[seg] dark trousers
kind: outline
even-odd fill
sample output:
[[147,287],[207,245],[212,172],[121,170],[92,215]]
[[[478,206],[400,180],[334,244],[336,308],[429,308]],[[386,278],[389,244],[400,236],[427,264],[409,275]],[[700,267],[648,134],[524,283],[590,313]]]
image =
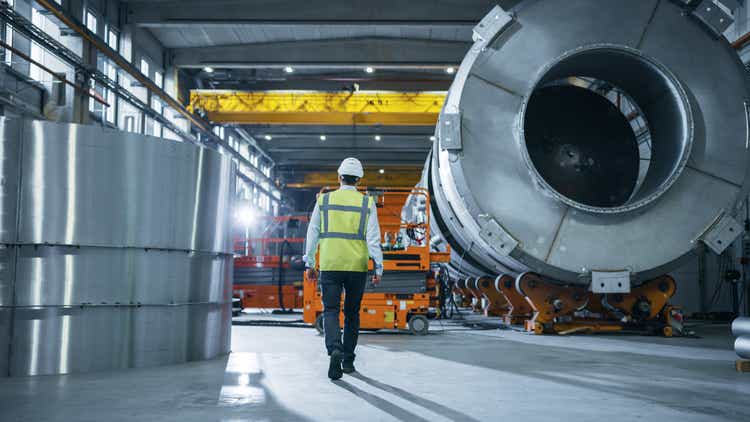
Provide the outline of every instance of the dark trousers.
[[[319,284],[321,288],[324,307],[324,317],[323,322],[325,337],[325,344],[329,355],[335,350],[343,351],[345,360],[354,360],[354,351],[357,344],[360,321],[359,313],[361,301],[365,288],[367,276],[366,272],[326,271],[320,273],[320,279]],[[344,308],[344,325],[343,342],[339,322],[342,289],[345,293]]]

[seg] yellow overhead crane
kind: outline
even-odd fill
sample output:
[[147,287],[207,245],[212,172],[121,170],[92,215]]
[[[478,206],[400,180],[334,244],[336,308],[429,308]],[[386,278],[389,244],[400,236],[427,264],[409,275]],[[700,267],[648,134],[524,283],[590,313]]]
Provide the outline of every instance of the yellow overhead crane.
[[[422,167],[400,166],[394,167],[386,167],[381,175],[376,169],[366,169],[365,176],[362,180],[361,185],[380,188],[390,188],[406,186],[415,186],[419,181],[421,177]],[[334,170],[325,172],[310,172],[305,174],[302,181],[295,183],[288,183],[285,187],[298,189],[307,188],[319,188],[339,184]]]
[[189,110],[193,112],[201,111],[206,113],[209,120],[219,123],[228,123],[262,125],[320,125],[341,126],[364,125],[405,126],[435,126],[447,93],[443,92],[341,91],[337,92],[301,91],[236,91],[214,90],[191,90]]

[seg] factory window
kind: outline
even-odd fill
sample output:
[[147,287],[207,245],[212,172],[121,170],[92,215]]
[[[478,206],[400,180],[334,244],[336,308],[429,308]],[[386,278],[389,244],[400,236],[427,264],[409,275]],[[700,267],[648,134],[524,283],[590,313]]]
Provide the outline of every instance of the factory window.
[[130,38],[127,34],[122,34],[120,41],[120,53],[129,63],[132,59],[132,42]]
[[[42,63],[44,54],[42,47],[32,41],[30,55],[32,60]],[[42,69],[32,63],[29,69],[29,77],[34,80],[38,81],[42,81]],[[36,27],[42,28],[44,23],[44,17],[34,8],[32,8],[32,22]]]
[[136,133],[141,133],[140,123],[141,121],[141,111],[128,102],[122,99],[118,99],[118,126],[121,130]]
[[213,128],[213,133],[217,136],[223,140],[225,139],[225,128],[221,126],[217,126]]
[[[9,45],[9,46],[13,46],[13,30],[11,24],[10,26],[6,21],[5,26],[5,32],[4,39],[5,43]],[[12,52],[6,49],[4,50],[5,54],[5,62],[8,66],[12,65]],[[14,5],[14,0],[7,0],[8,6],[13,7]]]
[[154,81],[155,83],[158,87],[163,89],[164,85],[164,80],[163,73],[157,71],[154,75]]
[[145,59],[142,58],[140,62],[140,68],[141,72],[144,76],[149,77],[149,62]]
[[107,43],[109,47],[116,51],[118,50],[118,46],[119,38],[118,32],[115,30],[110,28],[107,32]]
[[134,132],[135,128],[135,121],[134,116],[126,116],[124,120],[124,130],[128,132]]
[[105,99],[109,105],[106,112],[106,118],[107,122],[111,123],[115,123],[116,119],[116,97],[115,93],[111,90],[105,90]]
[[[161,115],[163,112],[163,106],[160,99],[154,97],[151,102],[151,106],[154,111]],[[153,135],[158,137],[162,137],[162,124],[158,120],[154,119],[153,126]]]
[[85,25],[89,30],[95,34],[97,33],[97,18],[94,14],[94,13],[87,9],[85,9],[84,12],[84,21]]
[[[187,119],[177,112],[170,107],[165,106],[163,114],[166,119],[181,131],[184,133],[189,133],[189,123]],[[164,138],[175,140],[180,142],[183,140],[173,131],[164,128]]]
[[250,155],[249,151],[249,147],[247,143],[244,143],[239,146],[239,152],[241,156],[247,160],[249,159]]
[[[89,97],[89,111],[92,112],[96,112],[96,110],[99,104],[93,97]],[[92,80],[90,84],[91,84],[91,87],[90,92],[96,92],[97,86],[96,87],[96,82]]]

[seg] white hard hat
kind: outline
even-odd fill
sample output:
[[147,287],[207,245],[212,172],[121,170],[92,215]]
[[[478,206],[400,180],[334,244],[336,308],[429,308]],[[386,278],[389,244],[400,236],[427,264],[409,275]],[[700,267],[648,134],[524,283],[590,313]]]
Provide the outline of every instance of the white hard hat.
[[364,175],[363,167],[361,163],[358,159],[349,157],[343,160],[338,170],[338,174],[341,175],[356,176],[354,177],[362,178]]

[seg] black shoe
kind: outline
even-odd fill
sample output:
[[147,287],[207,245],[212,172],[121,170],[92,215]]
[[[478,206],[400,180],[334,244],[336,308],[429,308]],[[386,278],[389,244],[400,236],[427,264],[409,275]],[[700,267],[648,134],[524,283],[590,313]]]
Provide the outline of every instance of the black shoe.
[[330,360],[328,372],[328,377],[332,380],[336,380],[340,379],[343,375],[342,368],[342,364],[343,354],[339,351],[333,351],[330,356]]
[[353,360],[344,360],[342,363],[342,369],[343,373],[349,374],[355,372],[356,370],[353,363]]

